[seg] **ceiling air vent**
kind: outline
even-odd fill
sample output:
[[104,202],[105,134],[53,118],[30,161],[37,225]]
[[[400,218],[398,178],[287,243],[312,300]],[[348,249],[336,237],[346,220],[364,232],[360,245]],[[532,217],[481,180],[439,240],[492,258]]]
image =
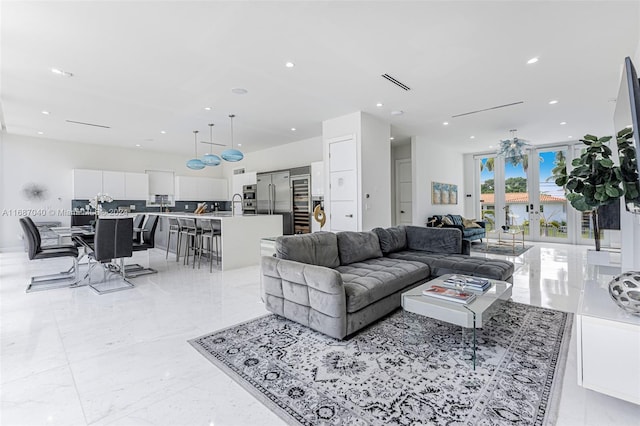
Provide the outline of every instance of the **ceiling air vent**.
[[381,75],[382,77],[399,87],[407,91],[411,90],[408,86],[404,84],[388,74],[387,75],[386,73]]
[[233,172],[234,175],[244,174],[245,172],[245,168],[240,168],[238,169],[234,169]]
[[66,122],[74,124],[78,124],[83,125],[97,127],[104,128],[108,128],[106,129],[112,128],[109,126],[96,124],[83,122],[76,121],[70,120],[66,120]]
[[452,118],[464,116],[478,113],[493,110],[502,108],[516,105],[524,103],[524,101],[519,101],[517,102],[511,103],[492,107],[474,111],[464,113],[455,115],[452,116]]

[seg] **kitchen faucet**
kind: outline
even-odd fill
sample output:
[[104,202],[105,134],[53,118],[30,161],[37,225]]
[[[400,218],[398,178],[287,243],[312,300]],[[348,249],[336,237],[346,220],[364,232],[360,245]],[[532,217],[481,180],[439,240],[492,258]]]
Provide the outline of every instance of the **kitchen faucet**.
[[242,207],[242,195],[238,193],[235,193],[232,198],[231,206],[232,208],[232,216],[235,216],[235,210],[234,206],[236,202],[235,199],[236,199],[236,196],[239,197],[239,201],[236,201],[239,202],[241,205],[241,209]]

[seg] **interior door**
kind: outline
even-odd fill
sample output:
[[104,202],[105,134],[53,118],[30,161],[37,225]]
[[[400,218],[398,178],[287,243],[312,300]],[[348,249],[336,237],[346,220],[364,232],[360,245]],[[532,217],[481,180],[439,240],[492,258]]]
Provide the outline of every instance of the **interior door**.
[[405,160],[396,160],[396,225],[412,225],[412,180],[411,159],[407,159]]
[[356,143],[354,138],[329,143],[329,147],[330,211],[329,209],[331,231],[358,231],[358,226],[357,166]]

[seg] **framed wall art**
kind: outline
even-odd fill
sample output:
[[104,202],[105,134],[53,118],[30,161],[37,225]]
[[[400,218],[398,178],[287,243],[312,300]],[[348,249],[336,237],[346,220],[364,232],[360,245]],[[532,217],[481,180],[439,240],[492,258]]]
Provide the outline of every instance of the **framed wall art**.
[[432,181],[432,204],[458,204],[458,190],[457,185],[438,182]]

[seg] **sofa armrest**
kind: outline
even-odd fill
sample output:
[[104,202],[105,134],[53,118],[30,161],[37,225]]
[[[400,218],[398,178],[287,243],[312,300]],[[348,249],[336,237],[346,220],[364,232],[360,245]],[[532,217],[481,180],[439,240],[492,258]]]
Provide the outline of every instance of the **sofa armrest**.
[[262,281],[265,305],[267,309],[272,312],[339,339],[345,337],[347,328],[346,295],[342,277],[339,272],[331,268],[271,257],[263,255],[261,266]]
[[463,235],[459,228],[430,228],[414,226],[406,226],[407,247],[412,250],[419,250],[437,253],[462,254],[463,249],[462,245]]

